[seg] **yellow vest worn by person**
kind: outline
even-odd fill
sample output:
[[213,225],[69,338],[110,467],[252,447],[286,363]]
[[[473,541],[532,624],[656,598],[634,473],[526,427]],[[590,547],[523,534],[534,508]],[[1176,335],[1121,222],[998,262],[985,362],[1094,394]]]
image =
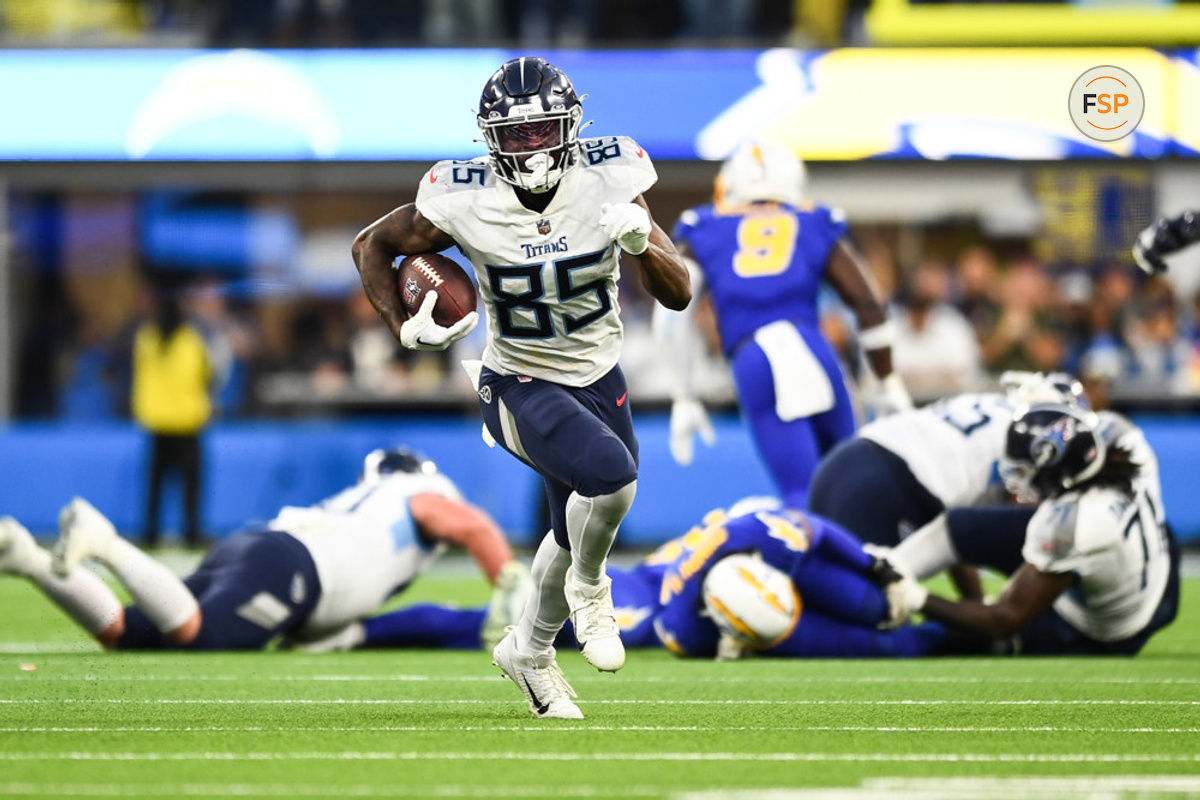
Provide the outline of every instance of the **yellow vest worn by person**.
[[140,325],[135,338],[132,389],[132,414],[139,423],[155,433],[184,435],[197,433],[207,423],[211,415],[211,404],[208,392],[208,384],[211,372],[205,343],[197,331],[187,324],[179,325],[164,342],[157,324],[150,322]]

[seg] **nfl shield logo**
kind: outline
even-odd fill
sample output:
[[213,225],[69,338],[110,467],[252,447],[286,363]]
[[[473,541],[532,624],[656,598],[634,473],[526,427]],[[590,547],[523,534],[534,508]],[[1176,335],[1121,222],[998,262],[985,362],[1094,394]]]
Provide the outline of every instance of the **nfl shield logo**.
[[542,219],[537,222],[537,230],[540,235],[548,235],[551,230],[551,225],[549,219]]
[[406,304],[411,305],[415,305],[416,299],[421,292],[421,290],[415,279],[410,278],[406,280],[403,291],[403,298]]

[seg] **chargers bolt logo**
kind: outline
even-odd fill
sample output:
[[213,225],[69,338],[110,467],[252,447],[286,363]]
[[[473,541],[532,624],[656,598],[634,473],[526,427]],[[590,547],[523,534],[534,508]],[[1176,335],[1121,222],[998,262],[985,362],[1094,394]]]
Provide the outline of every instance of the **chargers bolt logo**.
[[1144,97],[1141,87],[1131,74],[1118,67],[1106,65],[1091,68],[1082,74],[1072,86],[1069,97],[1069,113],[1074,124],[1085,136],[1098,141],[1109,142],[1116,141],[1130,134],[1139,124],[1144,111]]

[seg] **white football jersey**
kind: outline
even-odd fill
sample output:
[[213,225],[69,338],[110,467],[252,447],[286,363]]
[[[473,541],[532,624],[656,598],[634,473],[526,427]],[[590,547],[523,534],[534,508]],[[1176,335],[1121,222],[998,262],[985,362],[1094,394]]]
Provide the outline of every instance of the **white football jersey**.
[[1097,432],[1100,438],[1109,446],[1119,446],[1131,452],[1131,460],[1140,467],[1134,486],[1148,492],[1151,501],[1158,512],[1158,519],[1164,520],[1162,493],[1157,458],[1141,430],[1127,418],[1117,412],[1101,411],[1098,415],[1100,422]]
[[1013,406],[1003,394],[958,394],[919,409],[883,417],[865,425],[860,431],[860,435],[884,447],[904,460],[917,480],[948,507],[971,505],[984,499],[996,473],[996,464],[1003,453],[1008,429],[1012,419]]
[[531,211],[520,204],[512,187],[494,174],[485,159],[437,162],[422,179],[415,203],[420,213],[453,238],[474,267],[487,318],[488,342],[483,357],[484,365],[500,374],[530,376],[570,386],[585,386],[606,374],[619,360],[622,337],[618,298],[619,248],[598,226],[602,205],[631,202],[655,183],[657,175],[648,155],[628,137],[581,139],[580,164],[566,172],[549,206],[542,212]]
[[1170,574],[1170,558],[1161,509],[1142,487],[1132,497],[1109,487],[1068,494],[1041,504],[1028,524],[1023,552],[1024,560],[1045,573],[1075,573],[1077,581],[1053,603],[1055,611],[1073,626],[1091,638],[1101,641],[1115,641],[1135,635],[1147,625],[1164,593]]
[[461,500],[458,490],[446,476],[395,473],[350,487],[313,507],[283,507],[268,527],[289,533],[306,546],[315,564],[321,587],[320,599],[299,632],[303,639],[324,635],[377,611],[388,598],[413,580],[430,565],[445,546],[422,540],[407,505],[414,494],[430,492]]

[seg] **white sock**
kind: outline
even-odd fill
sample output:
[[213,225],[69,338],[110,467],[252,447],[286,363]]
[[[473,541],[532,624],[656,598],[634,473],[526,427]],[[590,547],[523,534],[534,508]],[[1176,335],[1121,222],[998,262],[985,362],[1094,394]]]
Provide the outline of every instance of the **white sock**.
[[77,568],[68,578],[61,578],[52,571],[50,553],[38,546],[32,557],[25,575],[49,598],[90,634],[95,635],[105,630],[123,616],[123,607],[119,600],[97,575],[85,568]]
[[106,563],[131,594],[136,604],[162,633],[169,633],[187,622],[198,608],[197,600],[179,578],[165,566],[117,535],[103,553],[95,553],[96,557]]
[[632,504],[636,490],[636,480],[609,494],[586,497],[573,491],[566,502],[566,527],[571,546],[571,561],[575,576],[584,583],[595,584],[602,582],[605,576],[605,563],[621,522]]
[[910,574],[918,580],[923,580],[947,569],[958,562],[959,558],[950,538],[946,514],[943,513],[905,538],[898,546],[892,549],[890,557],[895,559],[896,567]]
[[569,611],[563,589],[566,572],[571,565],[571,554],[558,544],[550,531],[543,539],[534,557],[531,568],[533,590],[529,597],[515,631],[517,650],[527,655],[535,655],[548,650],[568,617]]

